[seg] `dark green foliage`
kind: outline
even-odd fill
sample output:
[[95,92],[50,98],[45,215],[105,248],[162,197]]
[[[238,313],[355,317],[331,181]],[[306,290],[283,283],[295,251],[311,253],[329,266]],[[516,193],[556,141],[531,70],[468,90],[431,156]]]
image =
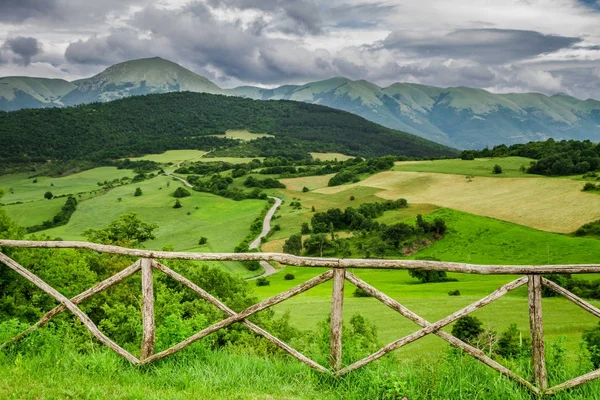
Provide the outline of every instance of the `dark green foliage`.
[[177,198],[182,198],[191,196],[191,194],[188,190],[183,187],[178,187],[173,194],[174,197]]
[[198,242],[199,245],[203,245],[207,243],[208,239],[205,237],[201,237]]
[[413,270],[409,270],[409,274],[410,276],[419,280],[423,283],[431,283],[442,282],[457,281],[453,278],[448,278],[445,271]]
[[141,187],[140,189],[139,187],[135,189],[134,196],[137,197],[141,196],[143,193],[141,189]]
[[71,217],[76,210],[77,206],[77,201],[74,196],[69,196],[66,201],[61,210],[52,220],[44,221],[41,225],[37,225],[31,226],[27,228],[27,232],[30,233],[36,232],[56,227],[65,225],[69,222]]
[[474,160],[475,158],[476,152],[472,150],[465,150],[461,152],[460,158],[463,160]]
[[183,207],[180,201],[178,200],[180,199],[177,199],[173,207],[173,208],[178,209]]
[[332,247],[332,244],[327,235],[323,233],[314,233],[308,238],[304,241],[303,245],[309,254],[317,254],[322,257],[324,251]]
[[575,232],[576,236],[600,236],[600,220],[598,220],[583,225]]
[[355,200],[355,196],[353,195],[350,196],[350,201],[354,201]]
[[158,229],[158,225],[145,223],[138,217],[136,213],[129,213],[120,216],[118,219],[110,223],[106,228],[98,230],[92,229],[87,230],[83,233],[89,241],[102,244],[111,245],[116,245],[124,247],[138,247],[144,242],[155,238],[153,232]]
[[301,234],[309,234],[311,231],[308,223],[304,222],[301,226]]
[[450,296],[459,296],[461,295],[460,290],[456,289],[458,290],[449,291],[448,294]]
[[303,187],[302,191],[305,193],[309,191],[310,190],[306,187]]
[[585,331],[582,337],[590,354],[591,360],[595,368],[600,368],[600,322],[597,326]]
[[582,189],[582,191],[593,191],[600,190],[600,186],[590,182],[587,182]]
[[495,164],[492,171],[495,174],[502,174],[503,171],[501,166],[497,164]]
[[294,280],[295,278],[294,274],[288,273],[286,275],[285,273],[284,280]]
[[302,240],[301,235],[293,235],[288,238],[284,244],[283,249],[284,252],[289,254],[300,255],[300,254],[302,250]]
[[133,97],[106,103],[98,103],[68,108],[32,109],[0,114],[0,136],[4,139],[0,150],[0,162],[27,163],[74,159],[113,159],[149,153],[158,153],[171,149],[210,149],[237,146],[238,141],[212,136],[230,129],[245,129],[273,134],[276,138],[257,139],[243,146],[255,147],[264,144],[265,153],[271,148],[281,155],[284,148],[293,149],[294,145],[302,146],[306,151],[322,151],[327,148],[344,153],[366,156],[388,155],[431,156],[454,155],[454,150],[412,135],[382,127],[355,115],[321,106],[289,101],[258,101],[235,97],[182,92]]
[[277,180],[272,178],[268,178],[261,180],[255,178],[250,176],[245,180],[244,185],[247,187],[270,188],[286,188],[286,186]]
[[256,271],[260,269],[261,267],[260,262],[258,261],[245,261],[244,264],[246,268],[250,271]]
[[519,330],[516,323],[512,323],[509,328],[500,335],[497,344],[497,353],[501,356],[508,359],[528,355],[530,352],[531,342],[527,334],[522,334]]
[[244,169],[239,168],[232,171],[232,176],[233,178],[237,178],[243,176],[247,174],[247,171]]
[[270,285],[270,281],[265,277],[261,277],[256,280],[256,286],[268,286]]
[[47,191],[46,193],[45,191],[44,198],[49,200],[53,198],[54,197],[52,193],[49,191]]
[[208,179],[202,179],[196,175],[192,175],[187,178],[189,182],[194,185],[192,190],[203,192],[213,193],[220,196],[230,198],[237,201],[249,198],[258,199],[265,199],[267,198],[266,194],[261,192],[259,188],[256,188],[249,192],[244,192],[243,190],[236,188],[230,188],[229,185],[234,182],[232,177],[224,177],[218,174],[214,174]]
[[383,157],[365,160],[358,158],[352,159],[345,162],[342,171],[338,173],[328,181],[328,186],[336,186],[351,182],[355,182],[359,180],[359,174],[373,174],[382,171],[388,170],[394,166],[395,158],[390,156]]
[[[561,286],[566,288],[568,286],[571,279],[571,275],[565,274],[552,274],[550,275],[544,275],[544,279],[545,278]],[[559,294],[542,284],[542,297],[555,297]]]
[[357,286],[353,292],[353,297],[359,297],[357,298],[367,297],[371,297],[373,296],[363,289],[358,287]]
[[330,209],[325,212],[315,213],[311,219],[312,228],[314,233],[330,232],[330,224],[336,231],[345,229],[358,230],[372,230],[379,227],[378,223],[371,220],[382,215],[385,211],[402,208],[405,208],[409,205],[405,199],[397,199],[399,200],[382,202],[360,204],[358,208],[347,207],[343,212],[338,208]]
[[482,322],[478,318],[468,315],[460,318],[455,322],[451,331],[452,335],[465,342],[471,344],[473,344],[476,340],[484,331]]

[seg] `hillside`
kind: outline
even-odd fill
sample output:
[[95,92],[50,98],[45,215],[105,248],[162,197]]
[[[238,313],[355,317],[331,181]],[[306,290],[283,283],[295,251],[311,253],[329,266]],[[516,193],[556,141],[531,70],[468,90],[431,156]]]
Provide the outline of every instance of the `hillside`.
[[102,72],[90,78],[76,81],[77,87],[61,99],[65,105],[72,105],[85,103],[110,101],[130,96],[157,93],[162,93],[186,91],[218,94],[223,92],[219,87],[209,80],[175,63],[157,57],[157,58],[134,60],[114,65]]
[[33,78],[27,77],[6,77],[0,79],[0,110],[11,111],[26,108],[38,108],[60,106],[62,105],[60,98],[75,89],[76,85],[67,81],[59,79]]
[[441,88],[416,84],[399,83],[383,88],[363,80],[355,81],[339,77],[300,86],[285,86],[274,89],[264,89],[245,86],[234,89],[230,92],[235,95],[258,99],[287,99],[324,105],[351,112],[388,127],[409,132],[443,144],[466,149],[489,147],[502,143],[511,144],[549,139],[583,139],[600,140],[600,101],[592,100],[583,101],[563,94],[548,96],[536,93],[514,94],[495,94],[479,89],[465,87]]
[[305,152],[326,150],[361,156],[400,155],[415,157],[433,157],[458,154],[454,150],[409,134],[380,126],[355,115],[321,106],[289,101],[259,101],[235,97],[185,92],[133,97],[106,103],[99,103],[71,108],[59,108],[36,110],[24,110],[8,113],[0,112],[0,135],[3,139],[3,145],[0,149],[0,161],[19,163],[52,160],[117,158],[149,153],[158,153],[171,149],[211,149],[235,146],[239,142],[208,135],[222,134],[231,129],[246,129],[252,132],[273,134],[275,138],[256,139],[266,151],[276,149],[281,155],[291,148]]

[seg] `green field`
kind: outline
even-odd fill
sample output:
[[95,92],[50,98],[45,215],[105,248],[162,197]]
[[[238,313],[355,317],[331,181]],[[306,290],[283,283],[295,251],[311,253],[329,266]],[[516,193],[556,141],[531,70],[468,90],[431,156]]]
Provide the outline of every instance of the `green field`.
[[[447,209],[430,212],[429,217],[439,216],[445,219],[450,229],[444,238],[411,257],[431,256],[442,260],[480,264],[537,264],[594,263],[600,259],[600,241],[595,239],[576,238],[536,230],[518,225]],[[410,277],[406,271],[357,270],[351,271],[431,322],[442,318],[463,307],[485,296],[516,277],[510,276],[492,276],[461,274],[449,274],[459,282],[422,284]],[[548,340],[555,341],[561,336],[567,336],[567,347],[572,351],[576,350],[581,339],[581,332],[597,324],[597,318],[561,298],[544,298],[544,312],[545,330]],[[363,313],[378,326],[380,337],[387,343],[416,330],[416,325],[400,316],[374,299],[352,297],[353,287],[348,283],[345,295],[345,317],[348,318],[357,312]],[[529,329],[528,310],[526,290],[522,288],[487,306],[474,314],[488,325],[499,331],[505,330],[513,321],[526,333]],[[325,319],[330,311],[331,284],[324,284],[278,306],[279,313],[290,309],[292,321],[298,326],[306,329],[312,327],[315,321]],[[259,297],[266,298],[281,292],[324,271],[310,268],[288,267],[282,272],[270,277],[271,285],[266,287],[257,287],[255,291]],[[402,358],[420,358],[445,347],[444,342],[434,337],[428,337],[408,346],[405,350],[399,350]],[[448,291],[459,289],[462,295],[458,297],[447,296]],[[287,281],[282,278],[287,272],[296,276],[295,281]],[[600,301],[591,301],[599,307]],[[599,279],[595,275],[586,279]],[[382,219],[390,218],[386,213]],[[411,216],[407,222],[412,222]]]
[[[507,157],[503,158],[484,158],[472,160],[453,159],[443,160],[421,161],[413,161],[397,162],[393,170],[398,171],[425,172],[479,176],[500,177],[534,177],[538,176],[529,174],[519,171],[522,166],[528,167],[533,160],[528,158],[518,157]],[[502,167],[502,174],[494,174],[492,170],[496,163]]]
[[260,138],[272,138],[276,136],[263,133],[252,133],[246,130],[229,130],[223,135],[213,135],[219,137],[223,137],[231,139],[236,139],[246,141],[254,140]]

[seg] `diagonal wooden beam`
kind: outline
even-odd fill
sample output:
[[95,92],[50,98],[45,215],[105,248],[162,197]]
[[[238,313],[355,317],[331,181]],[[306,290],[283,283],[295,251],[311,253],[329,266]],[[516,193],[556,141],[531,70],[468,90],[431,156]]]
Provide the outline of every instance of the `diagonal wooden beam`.
[[343,375],[378,359],[390,352],[436,331],[450,324],[460,318],[496,300],[509,292],[522,286],[528,281],[528,277],[522,277],[503,286],[484,298],[454,313],[447,317],[421,329],[413,334],[406,336],[391,343],[369,356],[350,365],[338,371],[337,375]]
[[4,254],[0,252],[0,261],[19,274],[66,307],[70,311],[77,317],[98,340],[129,361],[134,364],[138,364],[139,360],[114,342],[101,332],[89,317],[84,313],[70,300],[55,289],[46,283],[41,279]]
[[[140,262],[139,260],[125,269],[101,282],[95,286],[70,299],[73,304],[78,304],[120,282],[140,270]],[[65,306],[61,304],[48,312],[35,324],[11,339],[1,345],[0,346],[0,350],[7,346],[8,344],[16,342],[20,340],[25,336],[48,323],[51,319],[67,310]]]
[[236,322],[243,320],[256,313],[273,306],[298,294],[305,292],[311,288],[327,281],[331,279],[333,275],[333,271],[329,270],[324,273],[287,291],[256,304],[248,308],[236,315],[230,317],[202,330],[194,335],[168,349],[147,358],[143,363],[149,363],[175,353],[208,335],[226,327]]
[[600,309],[599,309],[588,302],[582,299],[566,289],[562,287],[554,282],[542,277],[542,284],[548,287],[564,297],[568,300],[579,306],[590,313],[599,318],[600,318]]
[[[220,310],[233,317],[239,314],[232,310],[223,303],[200,287],[181,275],[158,262],[153,262],[154,267],[195,292],[205,300],[214,305]],[[284,342],[274,336],[262,328],[245,319],[240,322],[257,334],[262,336],[303,363],[316,370],[325,373],[329,372],[327,369],[302,354]]]
[[[487,356],[484,352],[477,348],[466,343],[444,331],[440,330],[433,333],[452,345],[461,349],[491,368],[526,387],[533,392],[539,394],[539,389],[526,380]],[[362,289],[381,302],[398,313],[422,327],[427,327],[432,324],[428,321],[377,289],[362,280],[351,273],[347,271],[346,278],[349,282]]]
[[600,369],[596,370],[582,376],[572,379],[564,383],[555,386],[545,391],[544,394],[549,395],[554,395],[559,392],[579,386],[592,381],[596,379],[600,378]]

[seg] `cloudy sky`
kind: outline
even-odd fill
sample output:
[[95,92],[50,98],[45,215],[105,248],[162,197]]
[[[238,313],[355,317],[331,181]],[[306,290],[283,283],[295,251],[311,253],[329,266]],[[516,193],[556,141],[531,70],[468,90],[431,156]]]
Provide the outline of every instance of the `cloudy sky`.
[[280,84],[301,83],[338,76],[368,80],[384,87],[397,81],[442,86],[468,86],[484,88],[496,92],[565,92],[580,98],[600,98],[600,0],[272,0],[0,0],[0,76],[15,75],[54,77],[71,80],[90,76],[115,63],[131,59],[158,56],[177,62],[225,87],[249,84],[272,87]]

